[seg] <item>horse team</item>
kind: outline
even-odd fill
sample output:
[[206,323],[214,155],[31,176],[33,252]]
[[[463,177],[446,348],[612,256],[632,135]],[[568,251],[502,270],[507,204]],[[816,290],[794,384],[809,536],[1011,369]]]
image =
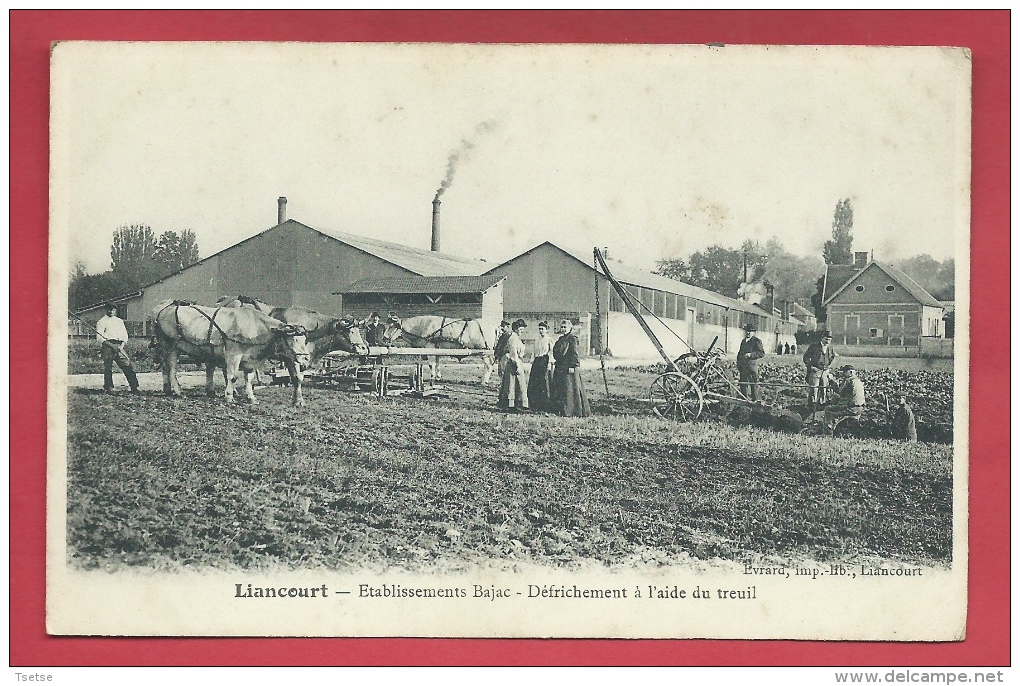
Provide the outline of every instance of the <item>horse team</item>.
[[[153,310],[154,331],[152,344],[162,365],[164,393],[179,397],[181,390],[176,375],[179,354],[183,352],[192,359],[206,364],[206,392],[214,397],[214,378],[217,367],[222,370],[225,383],[225,399],[231,403],[242,372],[244,391],[250,402],[255,403],[253,381],[257,371],[273,359],[282,362],[287,369],[293,390],[293,405],[303,406],[302,386],[303,370],[315,365],[327,352],[342,351],[364,356],[370,353],[359,328],[365,323],[351,317],[337,318],[299,307],[274,307],[252,298],[240,296],[236,298],[221,298],[213,308],[182,300],[169,300],[159,303]],[[410,347],[461,348],[491,351],[493,344],[479,319],[468,320],[428,315],[401,320],[391,316],[386,322],[381,342],[385,345],[406,345]],[[492,361],[490,353],[485,356],[486,379],[491,372]],[[432,357],[433,378],[439,378],[437,358]]]

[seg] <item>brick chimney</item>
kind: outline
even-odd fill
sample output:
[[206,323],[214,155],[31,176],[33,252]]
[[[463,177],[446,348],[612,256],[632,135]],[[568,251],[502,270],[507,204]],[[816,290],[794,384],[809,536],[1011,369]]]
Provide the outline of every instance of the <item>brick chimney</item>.
[[440,251],[440,201],[438,195],[437,195],[432,202],[433,206],[432,223],[431,250],[436,252]]
[[287,214],[286,210],[287,202],[287,198],[282,196],[278,198],[278,224],[281,224],[287,221]]
[[865,268],[869,262],[869,253],[866,251],[854,251],[854,262],[853,266],[857,269]]

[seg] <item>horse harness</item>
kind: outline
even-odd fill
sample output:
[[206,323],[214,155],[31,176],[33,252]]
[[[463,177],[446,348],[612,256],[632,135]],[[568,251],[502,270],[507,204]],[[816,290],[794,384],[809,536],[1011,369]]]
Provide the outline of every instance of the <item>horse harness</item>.
[[444,340],[442,333],[448,326],[461,322],[465,323],[460,333],[455,339],[444,339],[455,341],[463,345],[463,337],[471,321],[468,319],[448,319],[443,315],[439,327],[427,336],[422,336],[414,333],[403,328],[403,324],[400,325],[401,332],[423,341],[432,342],[439,340]]
[[[212,341],[212,334],[214,329],[218,331],[225,341],[229,341],[243,345],[248,342],[234,338],[227,334],[215,320],[217,314],[223,308],[217,307],[211,316],[193,302],[184,300],[174,300],[160,311],[155,318],[156,329],[160,331],[159,318],[167,309],[174,307],[174,318],[177,337],[173,342],[171,350],[176,348],[180,341],[184,340],[193,345],[210,348],[210,353],[216,349]],[[196,343],[187,339],[180,320],[179,311],[183,306],[194,310],[210,321],[205,343]],[[155,334],[152,340],[155,341]]]

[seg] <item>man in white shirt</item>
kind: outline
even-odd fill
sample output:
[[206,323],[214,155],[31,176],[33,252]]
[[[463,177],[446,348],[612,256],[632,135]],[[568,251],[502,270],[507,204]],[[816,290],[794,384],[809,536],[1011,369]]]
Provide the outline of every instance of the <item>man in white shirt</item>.
[[106,303],[105,308],[106,315],[97,322],[97,339],[101,344],[101,352],[104,365],[104,391],[109,392],[114,388],[112,372],[112,365],[115,360],[127,379],[132,393],[138,393],[138,380],[125,347],[128,340],[128,336],[124,322],[116,314],[116,306],[112,303]]

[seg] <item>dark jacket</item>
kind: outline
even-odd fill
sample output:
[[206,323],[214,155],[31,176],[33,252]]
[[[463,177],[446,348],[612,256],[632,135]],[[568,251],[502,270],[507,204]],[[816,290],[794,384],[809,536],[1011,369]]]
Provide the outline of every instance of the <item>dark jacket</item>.
[[738,368],[756,369],[758,364],[758,360],[764,357],[765,353],[763,344],[759,338],[752,336],[741,341],[737,356],[737,362]]
[[507,354],[509,347],[509,340],[512,332],[508,331],[502,334],[501,334],[496,343],[493,350],[494,357],[498,360]]
[[370,346],[381,346],[384,344],[383,339],[386,327],[381,323],[377,325],[367,325],[365,339],[366,344]]
[[835,356],[830,344],[828,352],[823,351],[822,343],[816,342],[810,344],[803,357],[804,362],[810,370],[810,368],[826,369],[830,366]]
[[559,336],[553,347],[553,356],[555,360],[556,373],[558,373],[569,368],[579,368],[578,341],[576,336],[570,333]]
[[894,414],[892,422],[893,433],[896,438],[904,439],[916,442],[917,436],[915,418],[911,408],[908,404],[904,404],[897,407]]

